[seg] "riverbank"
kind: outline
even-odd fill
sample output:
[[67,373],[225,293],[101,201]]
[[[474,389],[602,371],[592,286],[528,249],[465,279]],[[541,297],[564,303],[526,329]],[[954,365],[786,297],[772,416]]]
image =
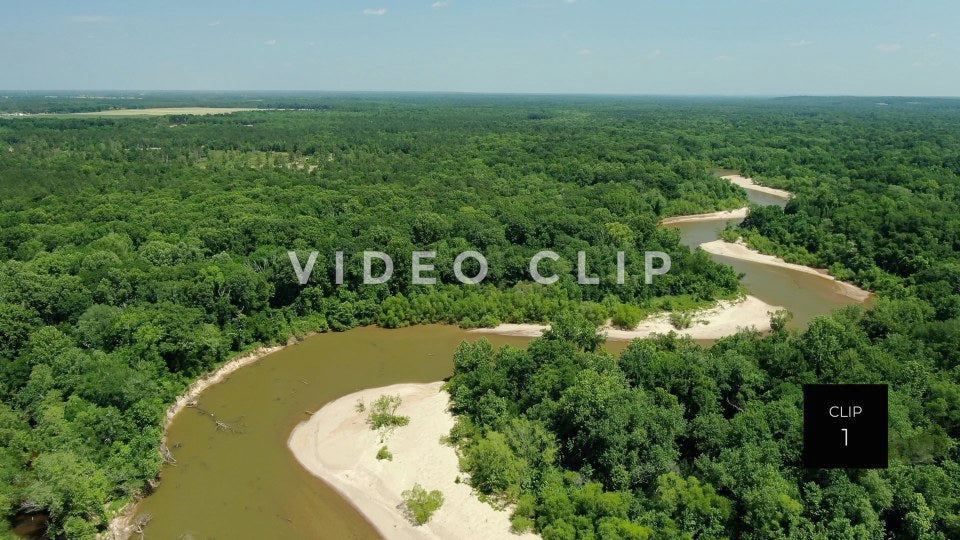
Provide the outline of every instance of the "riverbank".
[[[270,347],[260,347],[242,356],[233,359],[223,364],[216,370],[194,381],[167,409],[162,426],[164,431],[162,442],[162,448],[166,448],[169,426],[177,415],[189,406],[196,403],[202,393],[211,386],[225,381],[229,375],[244,367],[254,363],[266,356],[282,349],[286,345],[279,345]],[[133,501],[124,507],[117,515],[112,518],[106,531],[99,537],[103,540],[125,540],[131,537],[136,531],[138,524],[136,518],[136,506],[139,501]],[[296,341],[292,338],[288,344]]]
[[749,210],[747,206],[737,209],[725,211],[719,211],[707,213],[668,217],[660,221],[660,225],[664,226],[682,223],[714,221],[721,221],[737,219],[744,219],[747,215]]
[[720,176],[725,179],[749,191],[753,191],[758,193],[762,193],[786,200],[788,200],[792,195],[789,191],[760,185],[753,182],[753,180],[738,174]]
[[824,270],[815,269],[807,266],[791,263],[773,255],[764,254],[750,248],[740,241],[733,243],[718,239],[713,241],[704,243],[699,246],[703,250],[715,255],[739,259],[793,270],[813,275],[834,282],[837,292],[859,302],[865,301],[871,297],[872,293],[862,289],[853,284],[841,281]]
[[[380,534],[391,539],[500,538],[504,539],[537,538],[534,534],[516,535],[510,532],[509,512],[497,510],[478,499],[461,476],[458,457],[454,448],[441,442],[454,425],[454,417],[449,411],[449,394],[441,390],[443,382],[423,384],[399,384],[352,393],[328,403],[292,431],[287,443],[294,456],[307,470],[333,487],[371,522]],[[361,401],[368,406],[381,395],[398,395],[403,400],[396,413],[411,418],[408,425],[397,428],[382,443],[379,433],[366,424],[369,411],[359,411],[356,404]],[[429,490],[440,490],[444,496],[444,503],[426,524],[416,527],[406,519],[398,506],[402,505],[401,493],[417,483]],[[392,460],[377,460],[376,455],[384,444],[392,454]]]
[[[651,315],[632,330],[625,330],[606,325],[600,329],[610,340],[629,340],[652,337],[656,334],[663,334],[672,332],[698,340],[715,340],[732,335],[743,329],[751,328],[763,332],[771,331],[770,320],[772,314],[783,308],[769,304],[753,296],[748,295],[738,300],[726,300],[718,302],[716,306],[696,311],[692,315],[692,323],[689,328],[677,329],[671,324],[669,311]],[[540,337],[550,326],[537,324],[502,324],[495,327],[473,329],[472,332],[535,338]]]

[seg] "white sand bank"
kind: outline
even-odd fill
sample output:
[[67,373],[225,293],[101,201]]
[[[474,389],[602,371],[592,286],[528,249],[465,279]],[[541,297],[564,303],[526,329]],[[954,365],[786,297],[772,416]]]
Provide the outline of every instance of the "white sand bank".
[[738,209],[726,211],[719,211],[707,213],[669,217],[662,220],[659,225],[668,225],[680,223],[710,221],[721,221],[733,219],[744,219],[748,213],[748,208],[744,207]]
[[633,330],[622,330],[608,327],[605,331],[608,339],[619,340],[630,340],[640,337],[647,337],[654,334],[662,334],[674,331],[681,335],[688,336],[694,339],[718,339],[735,334],[741,329],[752,328],[764,332],[771,331],[770,320],[772,314],[782,308],[767,303],[756,297],[748,295],[740,301],[720,301],[717,306],[696,312],[693,316],[693,323],[689,329],[676,330],[670,322],[668,313],[663,313],[650,317],[643,321]]
[[[660,225],[668,225],[680,223],[711,221],[720,221],[734,219],[744,219],[748,213],[748,208],[745,207],[727,211],[719,211],[707,213],[677,216],[669,217],[661,220]],[[786,201],[793,195],[790,192],[780,189],[764,186],[754,183],[752,179],[737,174],[720,176],[725,179],[749,191],[766,194]]]
[[[308,471],[324,480],[355,506],[384,537],[391,539],[496,539],[539,538],[532,534],[518,536],[510,532],[509,512],[497,510],[477,498],[466,482],[456,483],[457,476],[466,479],[459,471],[458,458],[454,448],[441,444],[441,437],[448,436],[455,419],[448,411],[449,394],[440,391],[442,382],[423,384],[401,384],[365,390],[344,396],[327,404],[294,429],[287,443],[296,458]],[[417,482],[428,490],[441,490],[446,501],[425,525],[415,526],[408,522],[399,508],[402,492],[412,487]],[[396,413],[410,417],[410,423],[393,431],[382,444],[379,433],[368,426],[369,405],[383,394],[400,395],[403,401]],[[393,455],[392,461],[376,459],[377,450],[385,444]],[[355,408],[359,398],[367,405],[367,412],[358,412]]]
[[835,282],[838,292],[860,302],[867,300],[873,294],[856,286],[836,279],[825,271],[793,263],[789,263],[778,257],[761,253],[748,247],[741,242],[733,243],[719,240],[703,243],[698,247],[712,254],[786,268],[810,274]]
[[734,174],[736,175],[726,175],[721,177],[747,190],[766,194],[787,200],[791,197],[791,193],[785,190],[755,184],[752,179]]
[[[718,339],[737,333],[740,329],[753,328],[762,332],[770,331],[770,315],[782,308],[767,303],[753,296],[748,295],[744,298],[736,301],[720,301],[716,306],[695,312],[693,316],[693,324],[689,328],[678,330],[669,321],[669,313],[665,312],[648,317],[632,330],[622,330],[608,325],[600,329],[609,340],[632,340],[638,338],[647,338],[657,334],[663,334],[673,331],[680,335],[707,340]],[[473,332],[526,337],[539,337],[549,326],[534,324],[502,324],[492,328],[473,329]]]

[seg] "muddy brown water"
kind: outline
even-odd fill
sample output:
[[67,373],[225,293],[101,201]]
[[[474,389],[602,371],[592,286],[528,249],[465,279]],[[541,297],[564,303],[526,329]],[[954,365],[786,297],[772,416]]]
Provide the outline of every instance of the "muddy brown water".
[[[211,419],[195,409],[186,409],[177,416],[168,429],[168,443],[178,462],[164,467],[158,489],[138,505],[138,515],[151,515],[145,538],[174,539],[319,538],[342,539],[379,538],[372,526],[334,490],[305,471],[294,458],[285,443],[294,426],[329,401],[358,390],[404,382],[432,382],[452,375],[452,355],[460,342],[485,337],[496,345],[526,346],[530,339],[471,333],[452,326],[430,325],[398,329],[360,328],[341,333],[319,334],[283,349],[231,374],[228,380],[204,390],[198,405],[229,424],[235,431],[218,430]],[[617,353],[627,343],[611,341],[607,348]]]
[[[805,272],[718,255],[710,254],[713,260],[730,266],[743,275],[741,280],[747,292],[770,304],[784,307],[794,314],[789,326],[793,328],[805,328],[813,318],[826,315],[841,307],[859,302],[842,294],[837,283]],[[694,249],[701,244],[718,239],[720,232],[729,224],[740,223],[742,219],[722,220],[680,223],[669,226],[680,230],[682,243]],[[786,200],[781,197],[747,189],[748,198],[753,204],[785,206]]]

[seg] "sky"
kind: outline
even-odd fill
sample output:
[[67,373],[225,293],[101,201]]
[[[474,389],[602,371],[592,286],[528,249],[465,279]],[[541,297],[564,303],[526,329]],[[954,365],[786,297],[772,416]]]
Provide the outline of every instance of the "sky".
[[0,0],[0,90],[264,90],[411,91],[724,95],[877,95],[960,96],[960,0],[877,1],[669,0],[441,0],[235,1],[48,0],[27,2]]

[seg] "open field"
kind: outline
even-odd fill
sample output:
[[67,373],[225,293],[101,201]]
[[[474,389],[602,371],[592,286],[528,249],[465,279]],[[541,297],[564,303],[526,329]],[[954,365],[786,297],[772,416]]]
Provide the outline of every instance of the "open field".
[[176,115],[201,115],[224,114],[247,111],[260,110],[255,108],[232,108],[210,107],[174,107],[170,108],[119,109],[89,112],[72,113],[65,116],[153,116]]

